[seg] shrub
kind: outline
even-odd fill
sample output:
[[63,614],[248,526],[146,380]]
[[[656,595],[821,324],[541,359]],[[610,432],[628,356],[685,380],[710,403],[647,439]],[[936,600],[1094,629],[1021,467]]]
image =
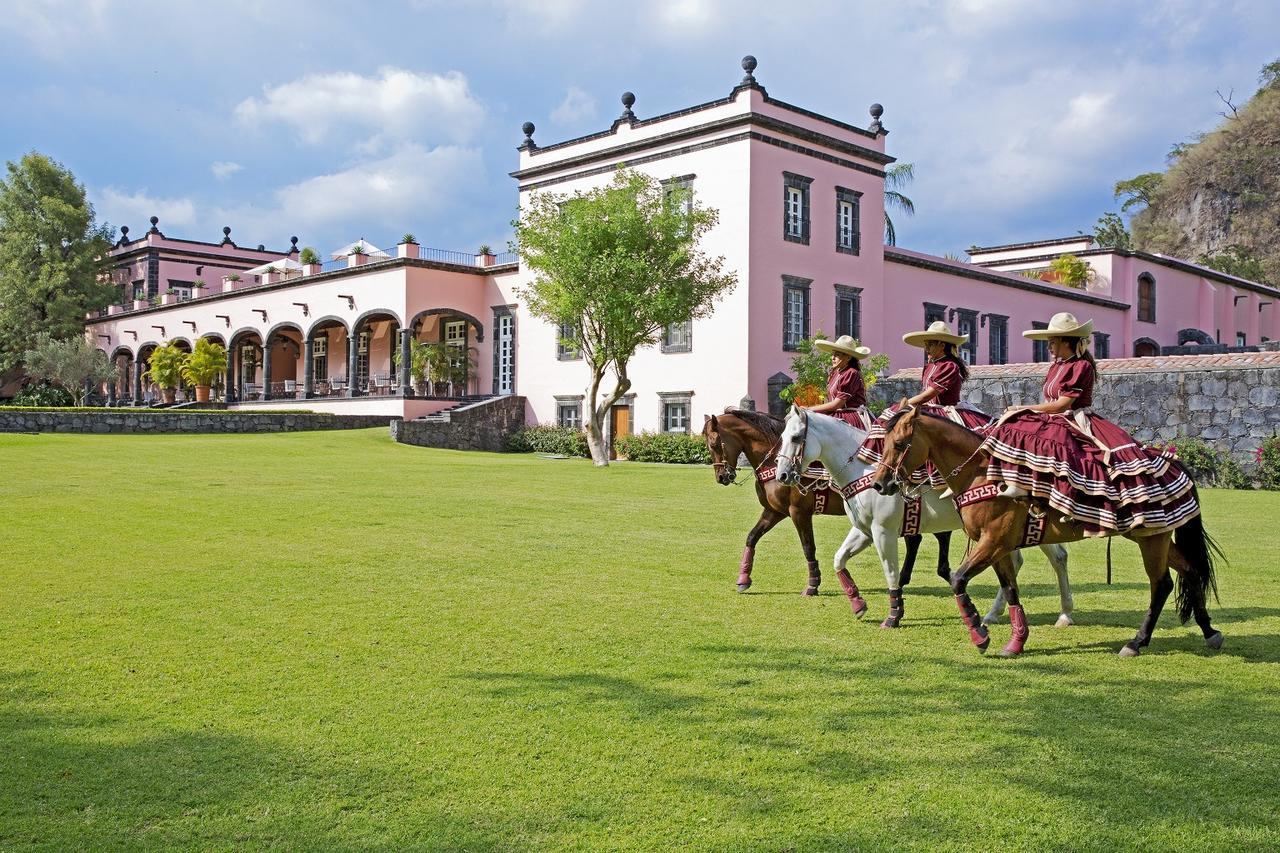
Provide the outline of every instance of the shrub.
[[615,447],[618,453],[632,461],[684,464],[710,464],[712,460],[704,438],[699,434],[669,433],[655,433],[643,432],[638,434],[622,436],[615,440]]
[[317,264],[321,262],[318,252],[312,247],[306,247],[300,252],[299,262],[303,264]]
[[1222,463],[1222,454],[1199,438],[1185,436],[1177,439],[1172,443],[1177,457],[1188,470],[1193,479],[1199,484],[1207,486],[1217,485]]
[[590,454],[587,444],[585,432],[577,429],[548,424],[528,427],[514,434],[508,442],[507,449],[512,452],[532,452],[589,458]]
[[193,352],[185,359],[181,372],[184,379],[195,386],[212,386],[218,377],[226,371],[228,361],[226,349],[222,345],[205,338],[200,338],[196,342]]
[[70,407],[75,403],[71,394],[62,389],[46,383],[40,383],[31,385],[22,390],[11,399],[7,405],[17,407]]
[[1093,276],[1093,271],[1087,262],[1070,253],[1060,255],[1050,263],[1049,270],[1050,280],[1056,281],[1069,287],[1078,288],[1083,288]]
[[1256,454],[1260,484],[1263,489],[1272,490],[1280,490],[1280,435],[1274,434],[1262,442]]
[[1248,490],[1253,488],[1251,481],[1246,475],[1237,461],[1228,454],[1224,454],[1222,459],[1215,485],[1221,488]]

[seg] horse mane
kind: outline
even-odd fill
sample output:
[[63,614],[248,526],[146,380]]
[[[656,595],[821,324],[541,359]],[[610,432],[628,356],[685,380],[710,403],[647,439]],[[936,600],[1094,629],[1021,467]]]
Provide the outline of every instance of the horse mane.
[[725,407],[723,414],[734,416],[762,433],[771,440],[780,439],[785,425],[785,420],[769,413],[732,407]]

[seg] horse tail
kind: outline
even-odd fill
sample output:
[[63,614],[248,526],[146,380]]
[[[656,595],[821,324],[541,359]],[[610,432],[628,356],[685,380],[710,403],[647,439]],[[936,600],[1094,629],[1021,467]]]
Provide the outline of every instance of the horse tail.
[[1187,570],[1179,576],[1176,598],[1179,618],[1184,625],[1192,616],[1196,606],[1207,603],[1208,592],[1212,591],[1215,601],[1219,600],[1214,565],[1216,559],[1226,559],[1221,548],[1205,530],[1202,516],[1198,515],[1175,530],[1175,545],[1188,565]]

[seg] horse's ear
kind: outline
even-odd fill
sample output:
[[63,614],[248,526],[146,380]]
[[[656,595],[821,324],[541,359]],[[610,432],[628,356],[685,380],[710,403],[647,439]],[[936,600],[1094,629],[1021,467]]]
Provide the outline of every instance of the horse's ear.
[[718,423],[717,419],[715,415],[709,415],[705,417],[704,424],[709,423],[712,429],[718,430]]

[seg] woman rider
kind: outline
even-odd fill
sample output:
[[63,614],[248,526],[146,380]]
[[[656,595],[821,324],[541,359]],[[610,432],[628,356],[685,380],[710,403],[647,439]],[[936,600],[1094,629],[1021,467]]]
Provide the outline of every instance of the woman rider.
[[[902,335],[904,343],[924,349],[928,360],[923,372],[921,391],[907,401],[910,406],[923,406],[926,412],[947,418],[970,429],[982,429],[992,421],[990,416],[961,402],[960,391],[969,374],[968,367],[958,355],[958,347],[968,342],[968,336],[955,334],[943,321],[934,321],[927,329]],[[885,433],[884,425],[898,410],[900,406],[894,405],[887,409],[873,425],[858,454],[859,459],[870,464],[878,464],[882,461]],[[910,483],[918,484],[928,480],[935,488],[946,489],[942,477],[930,462],[908,476]]]
[[1087,348],[1094,323],[1077,321],[1070,313],[1055,314],[1045,329],[1023,331],[1024,337],[1047,341],[1053,361],[1043,385],[1043,403],[1009,408],[995,425],[989,428],[980,450],[988,453],[987,478],[1004,483],[1004,496],[1035,498],[1084,525],[1087,536],[1102,536],[1139,527],[1173,528],[1192,518],[1198,510],[1191,480],[1169,451],[1149,450],[1115,424],[1092,411],[1092,394],[1096,379],[1096,363]]
[[828,377],[826,401],[807,408],[812,411],[830,415],[864,431],[871,426],[871,417],[866,405],[866,393],[859,362],[872,354],[869,348],[858,345],[852,337],[844,335],[833,341],[819,339],[814,342],[815,348],[831,354],[832,367]]

